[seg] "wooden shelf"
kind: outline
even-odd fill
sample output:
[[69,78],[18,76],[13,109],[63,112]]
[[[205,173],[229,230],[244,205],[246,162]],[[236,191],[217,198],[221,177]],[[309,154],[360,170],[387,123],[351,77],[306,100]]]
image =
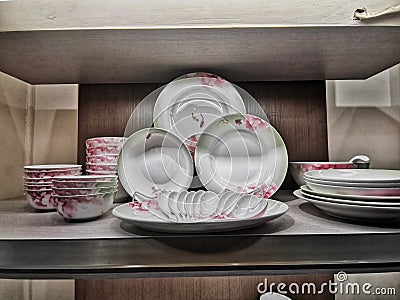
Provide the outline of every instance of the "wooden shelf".
[[0,278],[56,278],[131,277],[173,276],[179,273],[179,276],[242,275],[251,274],[250,270],[261,270],[286,274],[298,271],[318,272],[322,270],[363,272],[370,271],[398,271],[400,267],[399,237],[400,231],[399,223],[381,225],[353,223],[327,216],[311,204],[296,198],[288,191],[281,191],[273,197],[287,203],[289,207],[288,213],[277,219],[255,228],[222,233],[186,234],[168,234],[146,231],[121,221],[112,216],[110,212],[95,221],[83,223],[67,223],[57,212],[41,213],[34,212],[22,198],[0,202],[0,223],[3,229],[0,234]]
[[166,82],[188,71],[206,70],[220,74],[233,81],[243,81],[345,79],[366,78],[400,62],[400,27],[370,27],[310,27],[294,28],[290,27],[270,28],[169,29],[149,30],[78,30],[56,31],[14,32],[0,33],[0,70],[32,84],[69,83],[87,83]]
[[[167,82],[185,72],[203,70],[218,73],[232,81],[244,81],[342,79],[360,79],[367,78],[400,62],[400,17],[396,15],[365,22],[352,20],[352,14],[359,4],[343,0],[314,2],[306,0],[294,1],[236,1],[229,3],[205,0],[199,3],[195,1],[135,1],[119,0],[111,5],[90,0],[49,3],[45,1],[28,0],[23,3],[0,2],[0,70],[32,84],[67,83],[153,83]],[[396,1],[375,1],[371,11],[378,11],[396,3]]]

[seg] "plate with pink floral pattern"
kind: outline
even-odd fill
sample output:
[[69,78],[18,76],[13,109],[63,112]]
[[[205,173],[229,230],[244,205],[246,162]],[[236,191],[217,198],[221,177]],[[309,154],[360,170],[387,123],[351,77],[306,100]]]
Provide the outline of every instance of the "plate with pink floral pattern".
[[288,164],[288,159],[286,147],[281,137],[275,128],[263,119],[251,115],[233,114],[218,119],[211,123],[199,137],[195,153],[195,166],[200,180],[206,188],[219,194],[226,190],[248,193],[255,192],[260,193],[265,198],[269,198],[281,185],[286,175]]
[[187,143],[192,152],[193,151],[199,134],[201,134],[206,127],[216,119],[224,115],[246,112],[243,100],[239,93],[234,86],[224,79],[216,75],[208,73],[192,73],[180,77],[167,84],[158,97],[154,107],[153,116],[154,126],[171,132]]

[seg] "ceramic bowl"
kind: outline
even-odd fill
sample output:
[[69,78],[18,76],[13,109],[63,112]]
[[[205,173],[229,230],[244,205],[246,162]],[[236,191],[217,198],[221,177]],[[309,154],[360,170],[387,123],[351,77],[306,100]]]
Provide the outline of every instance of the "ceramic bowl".
[[27,184],[25,182],[24,186],[24,189],[29,190],[41,190],[52,189],[53,187],[52,183],[47,183],[31,184]]
[[53,184],[55,188],[63,188],[61,189],[68,188],[113,188],[117,186],[117,182],[105,181],[53,181]]
[[122,146],[121,144],[110,144],[106,146],[91,147],[87,148],[86,149],[86,154],[87,156],[100,155],[115,154],[119,154],[120,151]]
[[43,211],[54,210],[54,204],[52,194],[52,189],[36,190],[30,190],[26,189],[25,188],[24,193],[28,202],[31,207],[37,210]]
[[357,167],[351,162],[290,162],[290,172],[292,176],[296,183],[300,186],[305,185],[304,174],[311,170],[334,169],[353,169]]
[[119,155],[117,154],[109,154],[107,155],[97,155],[89,156],[86,158],[86,162],[92,164],[117,164]]
[[96,171],[87,169],[86,172],[89,175],[113,175],[117,176],[118,174],[118,172],[116,171]]
[[28,184],[51,184],[53,177],[48,176],[44,177],[36,178],[31,178],[24,176],[23,178],[25,183]]
[[60,171],[64,170],[77,169],[81,169],[82,166],[81,165],[69,164],[47,164],[45,165],[34,165],[24,166],[24,170],[30,172],[30,171],[35,172],[39,172],[54,171],[58,170]]
[[80,188],[58,188],[54,187],[53,190],[53,195],[56,196],[64,196],[85,195],[101,194],[108,193],[113,193],[117,191],[117,187],[118,186],[114,185],[112,186],[100,187],[88,188],[84,187]]
[[60,182],[77,182],[75,181],[83,182],[87,181],[94,182],[98,181],[103,182],[116,182],[118,178],[118,176],[111,174],[105,174],[103,175],[90,175],[70,176],[61,176],[55,177],[54,176],[53,181]]
[[64,169],[64,170],[44,171],[25,171],[24,173],[25,177],[30,178],[41,178],[46,177],[65,176],[71,176],[80,175],[81,173],[81,169]]
[[67,220],[85,221],[97,218],[101,216],[109,210],[112,206],[115,197],[115,193],[105,193],[103,194],[98,194],[79,196],[54,196],[54,200],[58,213],[62,216]]
[[86,166],[87,170],[98,172],[98,171],[103,172],[117,172],[117,164],[95,164],[87,163]]
[[334,169],[347,169],[364,168],[368,168],[370,160],[368,156],[362,155],[357,155],[347,162],[290,162],[289,170],[292,176],[296,183],[300,186],[305,185],[304,174],[309,171],[317,170]]
[[110,145],[116,145],[123,144],[123,142],[127,139],[123,137],[95,137],[93,138],[87,139],[85,143],[86,144],[86,148],[100,147]]

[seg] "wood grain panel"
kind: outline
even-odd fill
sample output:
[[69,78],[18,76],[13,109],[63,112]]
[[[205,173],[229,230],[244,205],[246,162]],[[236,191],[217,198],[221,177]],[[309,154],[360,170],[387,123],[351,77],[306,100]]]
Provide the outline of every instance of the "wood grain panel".
[[[325,91],[325,81],[306,81],[304,82],[271,82],[239,83],[237,84],[249,92],[259,103],[266,112],[271,123],[275,126],[282,136],[286,144],[289,155],[289,160],[296,161],[323,161],[328,159],[327,133]],[[162,84],[118,84],[114,85],[79,85],[79,118],[78,159],[81,164],[85,162],[85,153],[84,142],[87,138],[97,136],[120,136],[124,134],[124,130],[133,110],[143,98]],[[291,178],[287,178],[281,188],[293,190],[296,186]],[[153,107],[149,107],[148,112],[144,111],[137,117],[148,119]]]
[[[297,283],[301,290],[302,283],[314,283],[318,290],[321,283],[333,281],[333,274],[320,274],[316,275],[308,274],[303,275],[291,275],[257,276],[207,277],[165,278],[123,279],[93,280],[76,280],[75,287],[75,300],[95,300],[99,299],[116,300],[145,300],[149,299],[178,300],[188,300],[192,299],[207,300],[211,299],[228,300],[259,299],[260,295],[257,290],[257,285],[267,279],[268,287],[273,283],[285,283],[287,287],[282,289],[288,291],[288,286],[293,283]],[[334,296],[325,288],[324,294],[316,295],[307,294],[307,288],[302,295],[293,295],[288,292],[288,296],[295,300],[333,300]],[[276,292],[276,288],[272,288]]]

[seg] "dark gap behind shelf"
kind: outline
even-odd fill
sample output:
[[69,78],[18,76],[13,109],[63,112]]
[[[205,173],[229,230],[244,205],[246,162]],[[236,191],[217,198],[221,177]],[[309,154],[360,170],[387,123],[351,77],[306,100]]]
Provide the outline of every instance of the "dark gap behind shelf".
[[[296,81],[294,82],[240,82],[236,84],[248,91],[259,103],[266,112],[270,122],[278,131],[284,140],[287,147],[290,161],[328,161],[327,123],[325,81]],[[78,130],[78,160],[80,164],[85,164],[85,145],[84,141],[88,138],[96,136],[122,136],[132,112],[140,101],[151,92],[164,84],[138,84],[85,84],[79,85]],[[295,189],[297,186],[288,172],[281,189]]]

